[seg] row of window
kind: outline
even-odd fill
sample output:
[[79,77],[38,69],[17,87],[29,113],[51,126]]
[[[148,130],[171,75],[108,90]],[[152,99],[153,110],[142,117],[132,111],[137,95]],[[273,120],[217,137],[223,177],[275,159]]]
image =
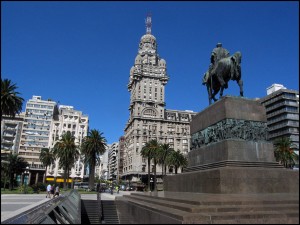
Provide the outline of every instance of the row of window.
[[27,107],[40,108],[48,109],[52,109],[55,107],[53,105],[49,105],[35,104],[27,103],[26,109]]

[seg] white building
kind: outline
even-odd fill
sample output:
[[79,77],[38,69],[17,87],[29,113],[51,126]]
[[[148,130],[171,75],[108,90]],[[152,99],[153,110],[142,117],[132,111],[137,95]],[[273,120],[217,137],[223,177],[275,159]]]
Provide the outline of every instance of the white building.
[[57,103],[50,99],[46,100],[42,100],[41,96],[34,96],[27,101],[26,106],[23,125],[21,133],[21,137],[18,152],[20,157],[23,157],[29,164],[30,169],[29,180],[35,180],[35,182],[43,182],[44,173],[45,169],[39,158],[40,154],[42,148],[49,148],[49,143],[50,129],[53,117],[54,109]]
[[108,153],[109,145],[108,147],[107,145],[106,150],[103,155],[100,156],[100,164],[95,167],[95,176],[99,178],[99,179],[108,180],[109,178],[109,170]]
[[277,83],[273,84],[269,87],[267,89],[267,95],[269,95],[278,90],[282,89],[286,89],[286,87],[285,87],[281,84],[275,84]]
[[[88,115],[83,115],[81,111],[75,110],[73,106],[60,105],[57,112],[55,113],[51,127],[50,139],[49,148],[53,148],[57,140],[61,139],[62,135],[68,131],[75,137],[75,143],[80,146],[84,137],[87,136],[88,128]],[[74,179],[78,178],[79,179],[83,179],[85,167],[80,156],[72,169],[71,169],[69,177]],[[47,177],[63,177],[63,169],[58,168],[59,163],[59,159],[57,159],[54,165],[49,166],[47,173]]]
[[1,150],[3,150],[7,152],[7,153],[11,153],[15,154],[18,153],[19,145],[20,138],[23,124],[24,117],[24,113],[19,114],[21,115],[16,115],[14,118],[8,117],[4,115],[2,116],[1,125]]

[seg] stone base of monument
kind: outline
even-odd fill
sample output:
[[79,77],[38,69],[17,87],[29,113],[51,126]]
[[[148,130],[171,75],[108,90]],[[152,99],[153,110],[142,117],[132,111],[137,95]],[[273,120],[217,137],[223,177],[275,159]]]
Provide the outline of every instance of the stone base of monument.
[[214,194],[200,193],[178,192],[171,192],[161,191],[163,192],[140,193],[136,192],[122,197],[115,197],[120,223],[135,224],[187,224],[191,223],[204,224],[294,224],[299,224],[299,194],[286,194],[282,193],[270,194]]
[[272,223],[283,224],[299,222],[299,171],[285,169],[274,160],[273,144],[267,141],[266,118],[265,108],[257,102],[243,98],[226,96],[196,115],[191,122],[192,148],[188,156],[189,166],[183,173],[175,175],[169,175],[164,178],[164,192],[133,194],[117,199],[120,215],[130,215],[133,223],[228,223],[235,224],[252,223],[261,224]]
[[191,122],[192,150],[189,152],[188,157],[189,166],[184,173],[173,176],[168,176],[164,181],[164,191],[186,192],[234,194],[243,193],[299,193],[299,172],[284,168],[275,161],[274,154],[273,144],[267,141],[266,118],[265,108],[259,102],[239,97],[230,97],[226,96],[196,115]]
[[235,194],[237,193],[242,194],[250,193],[252,194],[259,193],[295,193],[299,192],[299,173],[300,172],[286,169],[270,168],[255,168],[240,166],[233,167],[231,166],[226,166],[214,169],[210,169],[202,171],[189,172],[172,176],[168,176],[164,181],[164,191],[185,192],[208,193]]

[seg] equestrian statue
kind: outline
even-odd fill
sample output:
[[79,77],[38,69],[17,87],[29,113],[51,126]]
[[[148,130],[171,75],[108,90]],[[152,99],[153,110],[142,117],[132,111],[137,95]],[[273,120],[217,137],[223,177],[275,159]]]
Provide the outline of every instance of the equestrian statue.
[[211,104],[212,100],[217,101],[215,97],[220,90],[220,99],[223,95],[223,91],[228,88],[228,84],[229,80],[235,80],[238,84],[240,88],[240,96],[243,96],[243,82],[241,78],[241,52],[236,52],[231,57],[227,49],[223,48],[221,43],[218,43],[217,46],[213,50],[211,56],[211,63],[208,70],[204,75],[202,82],[202,84],[207,86],[207,88],[209,99],[209,104]]

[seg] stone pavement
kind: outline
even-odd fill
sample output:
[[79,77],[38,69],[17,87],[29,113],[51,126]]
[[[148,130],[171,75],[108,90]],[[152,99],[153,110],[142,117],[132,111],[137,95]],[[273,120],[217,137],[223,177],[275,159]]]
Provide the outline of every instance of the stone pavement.
[[[19,214],[27,211],[50,200],[48,197],[47,199],[45,194],[1,194],[1,222],[2,222]],[[114,192],[113,196],[109,193],[101,193],[101,199],[104,200],[115,200],[115,197],[118,196],[128,195],[136,191],[119,191],[119,193]],[[81,199],[87,200],[86,199],[94,200],[98,199],[96,194],[81,194]]]
[[17,215],[35,207],[44,203],[45,202],[50,200],[48,197],[47,199],[45,194],[1,194],[1,222],[2,222]]

